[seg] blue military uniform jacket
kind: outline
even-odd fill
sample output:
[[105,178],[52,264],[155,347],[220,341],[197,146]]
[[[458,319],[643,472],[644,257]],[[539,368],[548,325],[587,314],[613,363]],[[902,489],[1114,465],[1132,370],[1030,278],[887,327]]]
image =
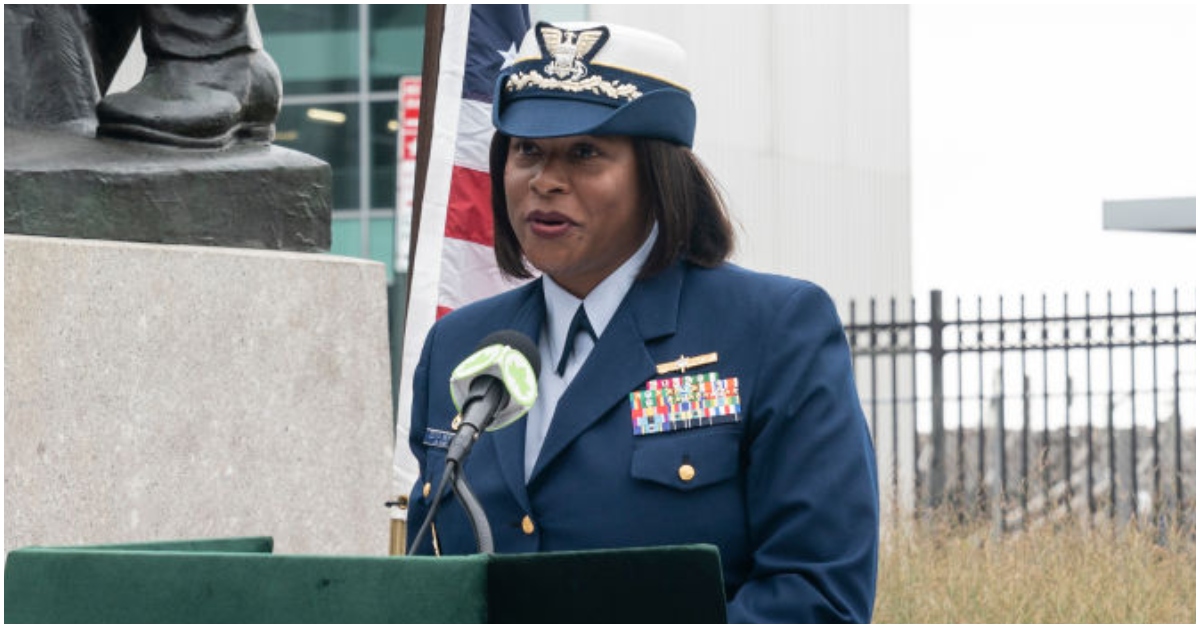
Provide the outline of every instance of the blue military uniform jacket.
[[[755,273],[728,264],[707,270],[682,262],[653,277],[636,281],[561,399],[528,484],[524,472],[525,420],[481,436],[465,466],[466,478],[488,515],[497,552],[516,553],[712,542],[720,548],[731,622],[869,622],[874,599],[878,536],[878,502],[873,447],[854,386],[847,343],[834,306],[824,290],[803,281]],[[424,495],[423,484],[441,479],[445,452],[434,434],[450,431],[455,412],[448,386],[450,372],[491,332],[510,328],[537,339],[545,314],[540,280],[450,313],[429,332],[415,377],[410,441],[422,474],[410,501],[410,534],[424,518],[433,495]],[[659,375],[656,365],[713,352],[718,360],[685,373],[736,384],[738,406],[733,414],[692,422],[693,427],[635,435],[635,392],[645,391],[653,381],[680,374]],[[450,495],[435,518],[442,553],[474,553],[475,545],[469,520]],[[419,552],[431,551],[426,539]]]

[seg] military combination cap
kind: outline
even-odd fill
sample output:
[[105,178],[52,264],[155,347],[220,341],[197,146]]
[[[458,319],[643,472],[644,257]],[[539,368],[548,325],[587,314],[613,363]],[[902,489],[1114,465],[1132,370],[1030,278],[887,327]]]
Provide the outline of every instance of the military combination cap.
[[498,78],[493,103],[493,126],[511,137],[542,138],[575,135],[623,135],[661,139],[691,147],[697,114],[684,78],[686,54],[678,44],[659,35],[628,27],[590,23],[566,23],[554,25],[541,21],[525,35],[514,64],[504,70]]

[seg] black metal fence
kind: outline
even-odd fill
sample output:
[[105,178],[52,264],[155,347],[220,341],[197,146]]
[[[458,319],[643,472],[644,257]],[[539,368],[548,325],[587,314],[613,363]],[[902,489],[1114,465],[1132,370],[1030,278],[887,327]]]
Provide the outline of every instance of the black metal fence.
[[1195,502],[1195,294],[1173,290],[1165,301],[1158,293],[1069,297],[1028,303],[1026,298],[944,302],[940,290],[931,292],[927,306],[916,302],[850,303],[846,329],[863,406],[872,427],[879,462],[881,498],[887,512],[902,513],[949,507],[960,516],[989,515],[1000,528],[1028,525],[1032,521],[1070,517],[1092,520],[1169,516],[1191,521]]

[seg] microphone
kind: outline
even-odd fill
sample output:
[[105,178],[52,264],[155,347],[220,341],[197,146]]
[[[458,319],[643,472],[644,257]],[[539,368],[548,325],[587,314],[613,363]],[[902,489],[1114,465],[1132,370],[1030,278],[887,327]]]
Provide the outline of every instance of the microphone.
[[537,377],[540,367],[540,357],[536,346],[526,335],[510,330],[502,330],[488,335],[480,344],[478,349],[455,368],[450,377],[450,393],[455,406],[459,411],[461,419],[458,429],[447,450],[447,463],[462,464],[481,431],[493,431],[508,426],[527,413],[537,399]]
[[453,481],[454,491],[467,514],[474,532],[478,549],[482,554],[494,551],[491,530],[482,507],[458,470],[469,453],[481,431],[500,429],[512,423],[528,412],[537,398],[537,377],[540,367],[540,357],[535,344],[526,336],[511,329],[489,334],[480,344],[478,349],[455,368],[450,377],[451,396],[461,420],[447,450],[446,464],[433,501],[422,525],[416,534],[408,553],[414,554],[421,540],[430,527],[441,504],[443,491],[448,482]]

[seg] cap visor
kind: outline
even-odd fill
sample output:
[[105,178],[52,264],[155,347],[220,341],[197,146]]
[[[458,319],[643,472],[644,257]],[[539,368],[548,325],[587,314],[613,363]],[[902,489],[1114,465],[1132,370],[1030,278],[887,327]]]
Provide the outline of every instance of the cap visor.
[[588,134],[605,123],[618,110],[604,105],[559,98],[532,98],[512,101],[497,116],[496,127],[508,136],[531,138],[546,138]]

